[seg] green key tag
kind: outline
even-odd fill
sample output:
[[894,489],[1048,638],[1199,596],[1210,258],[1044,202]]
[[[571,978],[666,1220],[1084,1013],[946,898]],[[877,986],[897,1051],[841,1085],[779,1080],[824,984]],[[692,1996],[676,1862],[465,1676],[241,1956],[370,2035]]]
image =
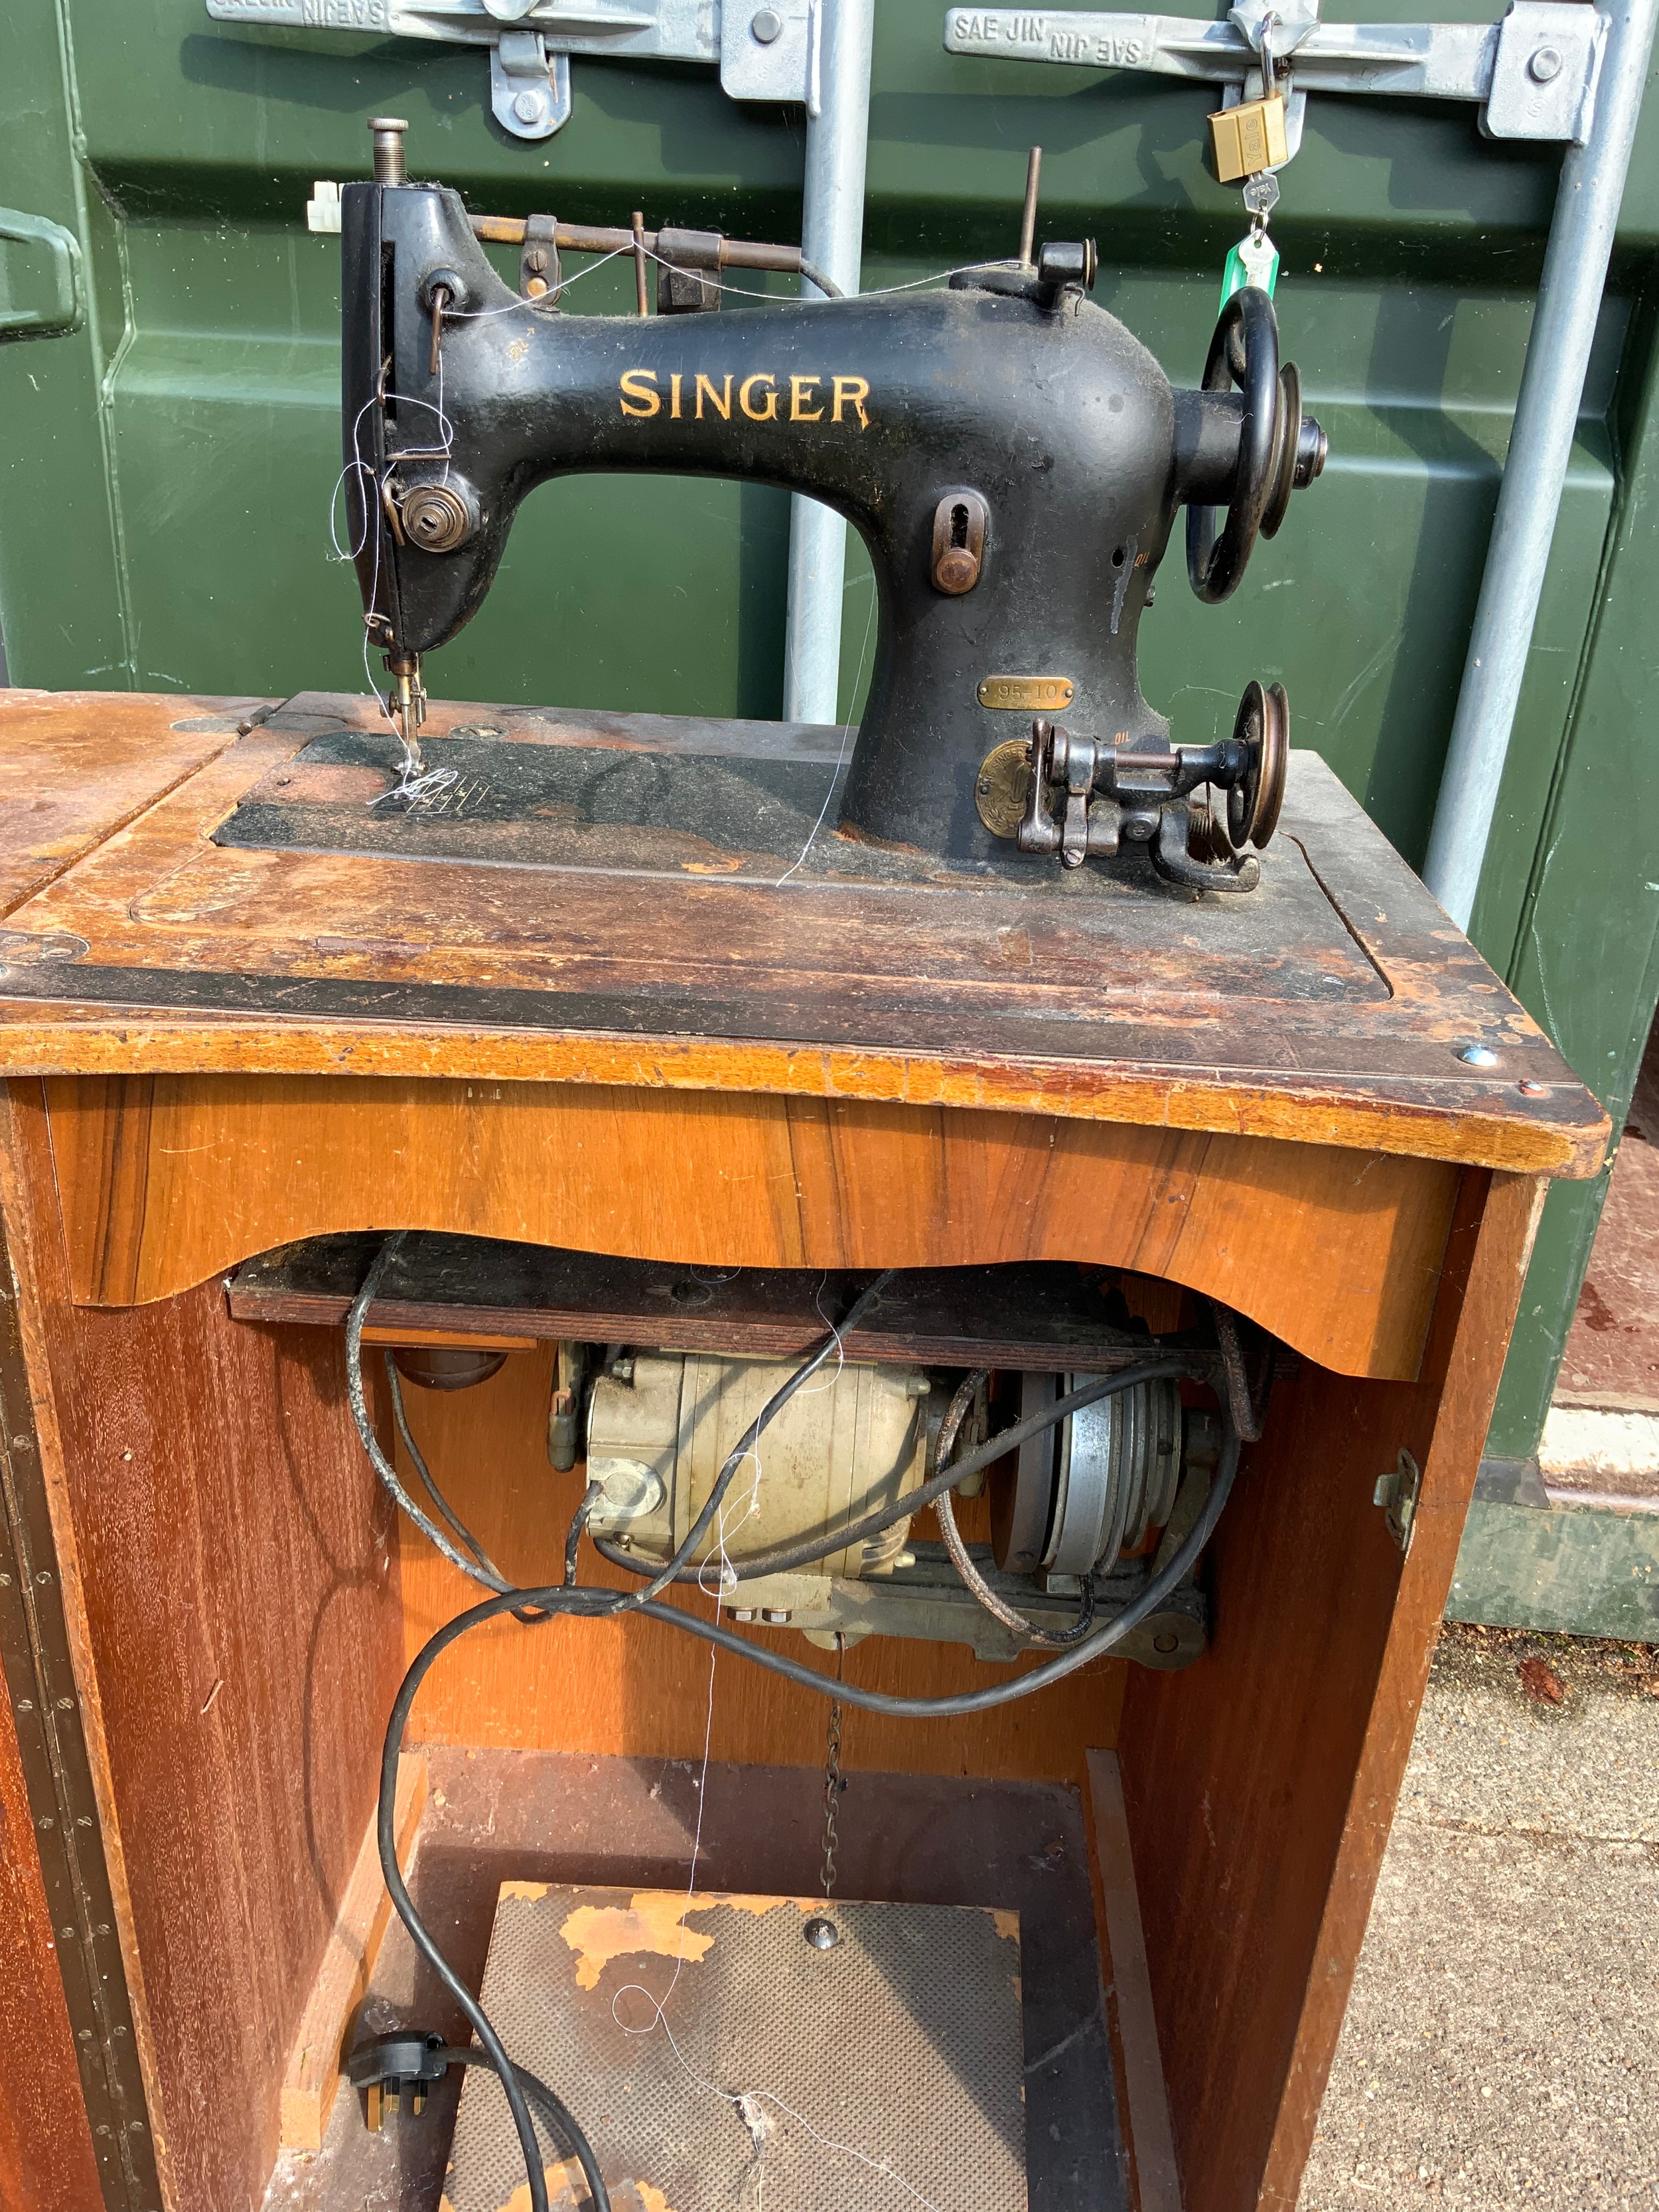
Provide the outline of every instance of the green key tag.
[[1248,235],[1230,251],[1224,266],[1220,303],[1223,307],[1233,295],[1250,284],[1273,295],[1279,266],[1279,254],[1265,231]]

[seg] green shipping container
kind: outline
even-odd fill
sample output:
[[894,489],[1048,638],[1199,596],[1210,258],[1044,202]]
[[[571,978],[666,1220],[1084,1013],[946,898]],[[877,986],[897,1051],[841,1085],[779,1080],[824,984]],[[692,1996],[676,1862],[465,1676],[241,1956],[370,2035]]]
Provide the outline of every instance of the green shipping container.
[[[366,175],[371,113],[407,116],[412,172],[441,175],[488,211],[708,227],[748,237],[799,237],[801,111],[734,105],[710,67],[574,60],[573,119],[548,141],[512,139],[490,118],[487,63],[477,48],[210,21],[203,0],[12,0],[0,30],[0,618],[14,684],[261,693],[364,684],[360,601],[329,529],[338,450],[337,241],[307,232],[312,180]],[[1555,192],[1559,149],[1485,140],[1468,105],[1315,94],[1275,220],[1282,336],[1330,439],[1331,465],[1224,609],[1201,607],[1173,573],[1143,631],[1145,689],[1187,740],[1224,733],[1247,676],[1287,684],[1296,743],[1317,747],[1410,860],[1421,863],[1455,700]],[[1659,989],[1659,752],[1644,723],[1659,689],[1658,118],[1651,102],[1640,133],[1475,921],[1474,937],[1620,1123]],[[1028,145],[1046,149],[1042,234],[1100,240],[1099,300],[1125,319],[1178,382],[1197,380],[1242,207],[1206,171],[1207,87],[1152,76],[950,58],[941,47],[945,0],[878,0],[866,226],[866,289],[1013,250]],[[675,479],[573,478],[533,495],[484,611],[427,672],[448,696],[712,714],[775,715],[781,709],[787,501],[768,489]],[[1534,1445],[1606,1182],[1552,1192],[1489,1450],[1519,1458]],[[872,644],[872,580],[855,543],[843,599],[842,712],[855,713]],[[632,295],[621,264],[595,270],[568,297],[571,311],[617,312]],[[1350,19],[1417,21],[1400,0],[1354,0]],[[1496,6],[1435,6],[1436,19],[1485,20]]]

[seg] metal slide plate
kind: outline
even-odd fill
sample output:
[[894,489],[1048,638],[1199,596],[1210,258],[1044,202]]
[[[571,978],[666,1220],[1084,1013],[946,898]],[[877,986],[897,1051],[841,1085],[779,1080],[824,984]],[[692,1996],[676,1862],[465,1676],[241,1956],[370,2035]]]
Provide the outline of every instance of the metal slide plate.
[[[958,2212],[1026,2212],[1018,1916],[994,1910],[712,1894],[597,1888],[515,1881],[502,1884],[482,1990],[483,2003],[514,2057],[562,2094],[586,2126],[618,2212],[760,2212],[769,2204],[796,2212],[914,2212],[918,2199]],[[500,2087],[475,2069],[462,2092],[444,2201],[450,2212],[500,2212],[526,2200],[523,2160]],[[586,2202],[580,2180],[547,2138],[549,2197],[556,2209]],[[836,1948],[816,1950],[803,1936],[808,1920],[828,1911],[841,1935]]]
[[[1073,951],[1101,975],[1133,971],[1142,933],[1168,932],[1170,909],[1191,929],[1194,895],[1162,882],[1138,853],[1071,872],[1004,848],[985,860],[949,861],[836,835],[833,763],[507,740],[498,729],[465,727],[424,742],[427,762],[454,780],[410,804],[394,795],[398,744],[390,731],[324,733],[253,787],[211,835],[221,848],[383,857],[404,861],[609,873],[622,885],[653,878],[736,887],[775,886],[785,874],[799,890],[867,887],[900,902],[914,927],[957,940],[987,926],[983,906],[1017,896],[1022,918],[1065,928]],[[1220,994],[1339,1003],[1385,1000],[1389,993],[1291,836],[1280,836],[1263,857],[1261,888],[1246,897],[1206,899],[1201,924],[1211,987]]]

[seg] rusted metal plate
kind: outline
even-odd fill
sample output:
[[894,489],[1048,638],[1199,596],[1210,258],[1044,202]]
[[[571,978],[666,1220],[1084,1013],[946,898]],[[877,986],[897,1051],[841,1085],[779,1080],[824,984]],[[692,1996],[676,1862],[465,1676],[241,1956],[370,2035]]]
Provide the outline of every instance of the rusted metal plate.
[[[587,2129],[618,2212],[701,2212],[787,2205],[791,2212],[914,2212],[918,2202],[956,2212],[1026,2212],[1018,1916],[1001,1911],[739,1895],[598,1888],[509,1881],[501,1886],[481,1996],[510,2053],[564,2097]],[[451,2212],[501,2212],[526,2198],[522,2157],[499,2086],[475,2072],[462,2094],[444,2199]],[[556,2207],[585,2202],[580,2175],[546,2137],[549,2192]],[[803,1929],[827,1911],[840,1937],[832,1949],[814,1948]]]

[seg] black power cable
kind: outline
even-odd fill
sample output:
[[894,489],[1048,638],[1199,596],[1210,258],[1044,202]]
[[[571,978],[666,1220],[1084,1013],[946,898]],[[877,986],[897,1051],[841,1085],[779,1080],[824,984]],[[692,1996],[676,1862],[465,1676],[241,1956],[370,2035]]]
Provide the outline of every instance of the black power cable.
[[[398,1503],[451,1564],[500,1595],[505,1610],[526,1625],[551,1616],[522,1592],[515,1593],[441,1495],[409,1431],[398,1380],[389,1352],[386,1362],[397,1424],[431,1502],[465,1548],[461,1550],[410,1498],[380,1447],[368,1416],[362,1370],[362,1334],[368,1310],[407,1232],[397,1232],[384,1241],[349,1310],[346,1332],[348,1399],[362,1441],[380,1478]],[[452,1967],[416,1911],[398,1863],[394,1814],[397,1765],[404,1731],[421,1675],[412,1668],[395,1701],[385,1742],[377,1818],[378,1850],[389,1897],[412,1941],[466,2015],[503,2087],[526,2162],[531,2212],[549,2212],[544,2172],[524,2090],[503,2045],[480,2004]],[[639,1594],[603,1593],[606,1613],[654,1609],[656,1593],[672,1583],[706,1534],[742,1463],[769,1424],[873,1307],[895,1271],[884,1270],[861,1292],[844,1318],[766,1402],[726,1461],[699,1516],[659,1578]],[[592,2192],[596,2212],[609,2212],[609,2203],[592,2150],[573,2116],[568,2116],[570,2138]],[[585,1516],[580,1508],[568,1539],[560,1612],[581,1611],[584,1593],[573,1582],[574,1554]]]
[[[444,2079],[451,2067],[476,2068],[495,2075],[496,2070],[487,2055],[477,2047],[448,2045],[441,2035],[405,2028],[380,2035],[356,2046],[347,2057],[345,2073],[355,2087],[369,2090],[380,2086],[398,2098],[407,2092],[417,2112],[425,2093]],[[560,2146],[571,2152],[583,2168],[593,2204],[602,2212],[609,2212],[608,2190],[574,2116],[550,2085],[515,2061],[512,2070],[525,2096],[538,2108]]]

